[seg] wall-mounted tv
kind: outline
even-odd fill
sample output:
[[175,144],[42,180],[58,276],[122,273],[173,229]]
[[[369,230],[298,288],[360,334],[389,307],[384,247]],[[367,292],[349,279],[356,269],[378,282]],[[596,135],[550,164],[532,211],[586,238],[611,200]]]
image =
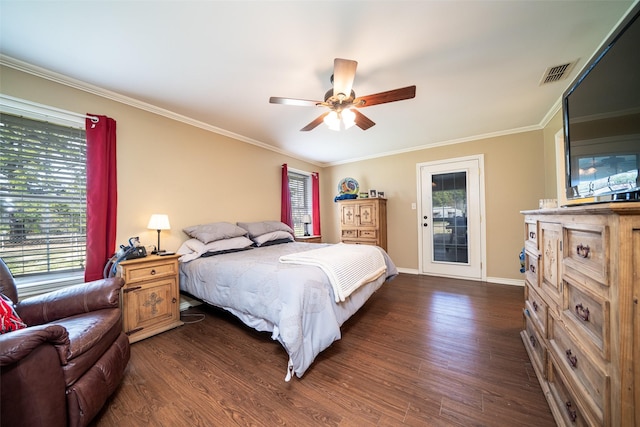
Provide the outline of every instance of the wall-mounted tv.
[[626,17],[563,94],[563,126],[565,142],[566,190],[569,204],[633,200],[640,202],[640,3],[636,3]]

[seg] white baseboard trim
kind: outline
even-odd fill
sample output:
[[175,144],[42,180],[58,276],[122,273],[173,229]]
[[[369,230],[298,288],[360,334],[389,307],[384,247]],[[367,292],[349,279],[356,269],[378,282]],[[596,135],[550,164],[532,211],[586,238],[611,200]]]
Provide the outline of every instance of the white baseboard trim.
[[[515,279],[495,277],[487,277],[486,282],[488,283],[501,284],[513,286],[517,286],[524,287],[524,279]],[[401,273],[407,274],[420,275],[419,270],[415,269],[402,268],[398,267],[398,271]]]

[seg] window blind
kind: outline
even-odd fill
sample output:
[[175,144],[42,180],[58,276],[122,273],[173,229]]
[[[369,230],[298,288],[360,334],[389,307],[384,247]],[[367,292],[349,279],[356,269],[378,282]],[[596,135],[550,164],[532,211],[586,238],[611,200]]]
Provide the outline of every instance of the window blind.
[[4,113],[0,114],[0,255],[16,277],[35,274],[84,270],[86,250],[86,139],[84,129],[73,128]]
[[306,175],[290,171],[288,173],[290,194],[291,196],[291,206],[294,225],[294,231],[297,237],[304,235],[304,231],[303,216],[311,213],[311,200],[310,177]]

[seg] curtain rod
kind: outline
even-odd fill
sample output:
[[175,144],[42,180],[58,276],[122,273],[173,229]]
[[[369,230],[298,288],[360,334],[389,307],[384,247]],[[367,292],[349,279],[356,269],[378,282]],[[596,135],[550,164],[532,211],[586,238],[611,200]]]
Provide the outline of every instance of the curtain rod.
[[73,112],[33,102],[3,94],[0,94],[0,105],[3,105],[12,109],[39,114],[62,120],[69,120],[69,116],[86,119],[90,119],[94,123],[99,123],[99,117],[91,115],[78,113]]

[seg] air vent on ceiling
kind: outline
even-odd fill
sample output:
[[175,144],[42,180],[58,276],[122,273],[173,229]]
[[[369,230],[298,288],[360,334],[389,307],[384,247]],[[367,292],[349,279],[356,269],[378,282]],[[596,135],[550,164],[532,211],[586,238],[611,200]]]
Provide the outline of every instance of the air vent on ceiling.
[[567,63],[550,67],[546,69],[540,81],[540,85],[551,83],[565,79],[569,74],[577,62],[579,60],[574,60],[574,61]]

